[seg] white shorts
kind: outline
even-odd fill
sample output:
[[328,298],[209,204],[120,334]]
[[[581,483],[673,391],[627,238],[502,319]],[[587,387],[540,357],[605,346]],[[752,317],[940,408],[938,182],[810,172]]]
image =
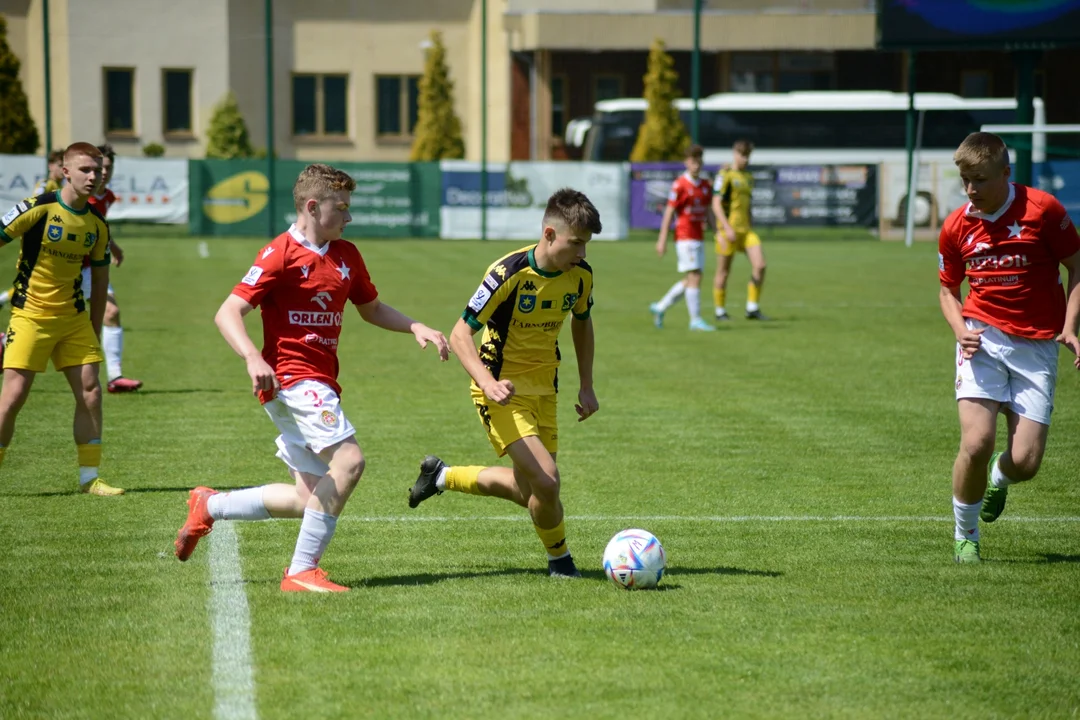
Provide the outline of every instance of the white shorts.
[[681,273],[692,271],[702,271],[705,263],[704,252],[704,245],[703,241],[697,240],[677,240],[675,243],[676,254],[678,263],[677,271]]
[[966,326],[970,329],[984,328],[979,349],[970,360],[964,360],[957,343],[957,360],[956,399],[975,398],[994,400],[1005,405],[1016,414],[1044,425],[1050,425],[1058,366],[1058,346],[1054,340],[1034,340],[1008,334],[982,321],[965,319]]
[[[82,293],[87,302],[89,302],[91,295],[91,267],[83,267],[82,270],[81,281]],[[115,301],[115,297],[113,287],[110,282],[108,285],[107,296]]]
[[339,398],[335,391],[323,383],[312,380],[303,380],[279,392],[276,397],[263,406],[281,434],[276,441],[278,449],[276,455],[292,470],[319,476],[325,475],[329,466],[319,455],[322,451],[355,435],[355,429],[341,411]]

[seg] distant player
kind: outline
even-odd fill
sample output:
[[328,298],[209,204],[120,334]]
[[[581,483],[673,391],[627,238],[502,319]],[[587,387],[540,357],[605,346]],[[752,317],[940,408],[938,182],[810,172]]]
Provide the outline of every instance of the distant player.
[[[580,384],[576,409],[580,422],[599,410],[593,386],[594,335],[591,317],[593,277],[591,268],[585,261],[587,242],[602,228],[597,210],[584,194],[568,188],[554,192],[547,204],[539,243],[508,254],[491,265],[452,331],[450,346],[472,379],[471,395],[480,419],[498,456],[510,455],[514,467],[448,466],[432,454],[421,463],[421,472],[409,494],[409,507],[416,508],[423,500],[447,490],[506,499],[528,509],[536,532],[547,554],[549,575],[565,577],[580,576],[566,542],[564,511],[560,496],[561,479],[555,462],[558,448],[557,401],[559,354],[557,338],[566,316],[570,314]],[[479,352],[472,336],[484,329]]]
[[[106,367],[108,380],[107,389],[110,393],[132,392],[142,388],[142,381],[124,377],[122,371],[123,329],[120,323],[120,314],[113,287],[110,282],[102,334],[102,343],[106,358]],[[115,155],[113,147],[109,144],[98,146],[103,155],[103,174],[101,182],[96,192],[88,201],[105,217],[116,200],[116,196],[108,186],[113,174]],[[115,241],[111,241],[110,250],[113,263],[118,267],[123,263],[124,253]],[[89,282],[89,267],[84,265],[83,274],[84,293]]]
[[[940,307],[957,340],[956,396],[961,429],[960,449],[952,471],[956,562],[980,562],[978,519],[992,523],[1003,511],[1010,484],[1033,479],[1043,459],[1052,412],[1058,363],[1057,341],[1079,356],[1073,363],[1080,370],[1080,342],[1077,337],[1080,314],[1080,236],[1061,204],[1046,192],[1009,182],[1010,171],[1007,148],[997,135],[980,132],[967,136],[954,155],[969,203],[949,214],[939,237]],[[1006,415],[1009,436],[1004,452],[994,453],[997,413]],[[1068,269],[1067,291],[1062,290],[1058,265]],[[967,279],[970,291],[961,303],[961,285]]]
[[751,263],[751,277],[747,290],[748,296],[745,315],[747,319],[766,320],[760,309],[759,303],[766,270],[766,261],[759,236],[752,230],[751,206],[753,185],[753,176],[747,168],[754,144],[742,138],[733,144],[733,165],[723,169],[716,175],[712,205],[718,229],[716,236],[716,249],[718,260],[713,290],[716,321],[725,321],[730,319],[725,307],[726,297],[726,287],[735,252],[744,252]]
[[[356,182],[345,172],[317,163],[301,172],[293,188],[297,222],[258,253],[254,264],[220,307],[215,320],[226,341],[245,361],[253,390],[279,431],[277,456],[286,464],[295,484],[270,484],[224,494],[201,486],[190,491],[187,520],[176,537],[175,553],[182,562],[189,558],[200,539],[211,531],[214,521],[303,518],[294,553],[280,585],[282,591],[341,592],[349,589],[330,581],[319,563],[335,532],[338,517],[365,469],[365,458],[355,438],[355,429],[342,412],[339,399],[337,346],[346,303],[353,302],[366,322],[391,331],[413,334],[422,349],[432,342],[445,361],[449,350],[445,336],[381,302],[360,253],[353,244],[340,238],[351,217],[348,204]],[[246,333],[243,317],[257,306],[261,309],[264,344],[261,354]]]
[[673,285],[661,300],[650,305],[656,328],[662,327],[665,312],[685,295],[690,322],[689,329],[696,331],[714,331],[714,327],[700,317],[700,288],[704,263],[703,237],[705,225],[713,226],[710,216],[710,205],[712,190],[708,181],[701,177],[703,149],[697,145],[691,145],[687,150],[685,161],[686,172],[674,181],[662,219],[656,249],[659,256],[663,258],[667,247],[667,238],[672,219],[676,217],[675,240],[678,272],[686,275]]
[[[79,142],[67,147],[63,159],[63,172],[66,182],[60,190],[22,201],[0,219],[0,242],[6,244],[21,237],[21,246],[3,362],[3,384],[0,390],[0,464],[12,439],[17,415],[26,401],[36,374],[45,371],[50,359],[55,369],[63,372],[75,396],[74,432],[79,468],[79,485],[81,492],[104,496],[123,494],[122,489],[109,486],[99,478],[102,428],[101,393],[98,375],[102,355],[99,341],[105,305],[109,268],[109,228],[103,217],[86,202],[99,182],[102,170],[101,153],[92,144]],[[79,278],[83,257],[89,257],[93,267],[90,300],[84,296]]]
[[36,196],[60,190],[64,180],[63,165],[64,149],[58,149],[50,152],[47,159],[48,172],[45,178],[39,181],[33,188],[32,195]]

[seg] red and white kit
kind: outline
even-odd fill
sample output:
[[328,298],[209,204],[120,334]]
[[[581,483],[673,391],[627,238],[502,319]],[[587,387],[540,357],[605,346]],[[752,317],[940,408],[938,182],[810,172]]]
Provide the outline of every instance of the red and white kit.
[[319,475],[326,473],[327,465],[317,453],[355,434],[355,430],[340,410],[337,348],[346,302],[362,306],[378,297],[359,250],[350,242],[336,239],[317,249],[294,226],[260,250],[251,268],[231,293],[260,308],[263,328],[263,357],[273,370],[283,389],[275,398],[263,391],[258,396],[280,432],[277,455],[294,470]]
[[1057,372],[1057,347],[1053,340],[1063,329],[1067,301],[1060,274],[1060,262],[1080,251],[1080,237],[1061,204],[1051,194],[1012,183],[1006,203],[992,215],[983,214],[969,204],[954,211],[944,223],[939,240],[939,280],[944,287],[957,288],[966,278],[970,288],[963,305],[963,315],[969,328],[984,328],[980,349],[971,360],[964,362],[958,348],[957,398],[984,398],[1003,403],[1022,416],[1049,425]]
[[[105,218],[109,210],[116,200],[116,195],[108,188],[107,188],[99,195],[93,195],[88,198],[88,204],[93,207]],[[88,301],[91,293],[91,283],[90,264],[89,255],[83,259],[81,280],[83,295]],[[114,296],[113,288],[110,281],[107,292],[109,296]]]
[[710,209],[713,194],[712,185],[705,178],[692,179],[687,173],[683,173],[673,182],[667,205],[675,210],[676,218],[675,230],[676,250],[679,272],[687,272],[693,270],[701,270],[704,266],[704,251],[703,246],[704,230]]

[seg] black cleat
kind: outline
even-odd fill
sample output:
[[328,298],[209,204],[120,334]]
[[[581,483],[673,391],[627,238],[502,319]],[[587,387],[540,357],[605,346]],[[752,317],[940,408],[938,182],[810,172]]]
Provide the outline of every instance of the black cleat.
[[428,455],[421,464],[419,476],[410,491],[408,503],[410,508],[416,508],[423,501],[434,495],[443,493],[435,486],[440,472],[446,466],[439,458],[433,455]]
[[759,310],[755,310],[753,311],[747,311],[745,317],[749,320],[754,320],[767,321],[770,319]]
[[578,578],[582,577],[575,565],[571,555],[552,560],[549,559],[548,566],[549,576],[553,577],[572,578]]

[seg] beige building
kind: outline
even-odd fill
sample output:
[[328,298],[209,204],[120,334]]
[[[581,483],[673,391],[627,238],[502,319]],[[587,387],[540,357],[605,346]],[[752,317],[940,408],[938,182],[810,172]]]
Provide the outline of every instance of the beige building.
[[[690,52],[693,42],[692,0],[273,0],[273,144],[280,158],[394,161],[407,159],[416,115],[416,93],[430,31],[442,32],[469,159],[480,159],[483,13],[487,15],[487,153],[492,161],[573,157],[560,138],[570,118],[590,114],[596,100],[641,94],[648,45],[661,37],[673,54],[685,95],[690,93]],[[212,109],[231,89],[236,95],[255,146],[267,147],[267,74],[264,0],[48,0],[52,144],[59,147],[75,139],[112,142],[122,154],[138,154],[147,143],[164,144],[167,156],[203,156]],[[701,92],[754,92],[805,89],[905,89],[903,53],[875,51],[874,0],[706,0],[702,24]],[[1009,96],[1014,92],[1013,68],[1007,53],[951,52],[920,55],[918,88],[969,95]],[[0,0],[0,10],[9,20],[9,43],[23,62],[22,76],[33,114],[45,138],[44,0]],[[1078,60],[1075,50],[1066,57],[1043,57],[1037,81],[1051,122],[1076,122],[1067,70]]]

